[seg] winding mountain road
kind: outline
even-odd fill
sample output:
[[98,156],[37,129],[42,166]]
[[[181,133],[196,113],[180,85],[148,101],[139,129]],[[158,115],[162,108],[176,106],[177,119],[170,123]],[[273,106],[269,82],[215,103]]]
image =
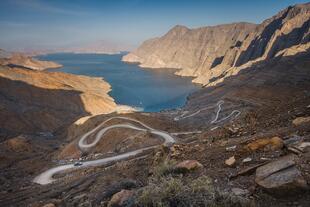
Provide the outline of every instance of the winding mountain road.
[[[104,121],[96,127],[84,134],[79,140],[78,145],[81,151],[86,151],[90,148],[94,147],[103,137],[106,132],[112,129],[119,128],[124,128],[147,132],[157,135],[164,140],[164,144],[175,143],[175,139],[172,135],[188,134],[201,133],[201,131],[186,132],[182,132],[170,133],[152,128],[142,122],[135,119],[126,117],[119,116],[110,118]],[[64,171],[70,169],[77,168],[75,169],[107,164],[113,161],[117,161],[125,159],[131,157],[135,156],[145,151],[157,147],[152,145],[151,147],[147,147],[114,156],[90,161],[81,162],[81,166],[76,166],[72,164],[63,165],[52,168],[42,173],[34,178],[33,182],[44,185],[57,181],[52,177],[56,174]],[[213,124],[221,122],[229,118],[235,114],[235,118],[241,114],[241,112],[237,110],[232,111],[228,116],[219,119],[219,115],[222,109],[223,99],[217,103],[218,109],[215,118],[209,123]],[[207,109],[214,108],[214,106],[208,106],[189,115],[185,116],[188,112],[186,112],[179,116],[174,118],[175,121],[195,116],[202,111]],[[104,125],[114,119],[124,120],[134,122],[141,126],[136,126],[132,124],[128,123],[122,124],[116,124],[104,127]],[[96,132],[95,138],[92,143],[87,143],[87,138]]]
[[235,118],[239,116],[242,113],[238,110],[233,110],[228,116],[221,118],[223,119],[218,120],[219,115],[220,111],[221,113],[222,107],[221,107],[223,103],[224,105],[224,101],[222,100],[217,103],[218,107],[218,112],[217,110],[216,116],[210,123],[212,124],[221,122],[229,118],[234,114],[236,114],[235,117]]
[[[100,140],[107,131],[112,129],[119,128],[127,128],[136,130],[141,131],[147,131],[151,133],[160,136],[164,140],[164,144],[174,143],[175,139],[167,132],[154,129],[143,123],[137,120],[131,118],[125,117],[112,117],[103,122],[99,125],[93,129],[84,134],[80,139],[78,143],[78,147],[83,151],[87,150],[87,149],[95,146]],[[71,164],[63,165],[52,168],[42,173],[34,178],[33,182],[44,185],[57,181],[52,177],[56,174],[64,171],[70,169],[77,168],[75,169],[81,168],[97,166],[107,164],[113,161],[117,161],[125,159],[130,157],[135,156],[145,151],[157,147],[153,146],[147,147],[129,152],[106,158],[89,161],[82,162],[82,165],[78,166]],[[114,119],[118,119],[130,121],[135,122],[141,125],[142,127],[135,126],[131,124],[117,124],[102,128],[103,129],[99,130],[105,124]],[[94,141],[88,144],[86,141],[89,136],[97,131],[98,130]]]
[[186,115],[190,112],[186,111],[184,112],[180,115],[175,117],[174,120],[177,121],[188,118],[198,115],[200,113],[205,110],[213,108],[217,106],[218,108],[215,118],[209,123],[214,124],[227,120],[225,119],[227,119],[231,117],[235,114],[236,114],[234,118],[238,117],[241,113],[239,110],[234,110],[228,115],[219,120],[219,115],[222,110],[222,105],[225,103],[223,102],[225,101],[221,100],[214,106],[208,106],[198,110],[188,115]]

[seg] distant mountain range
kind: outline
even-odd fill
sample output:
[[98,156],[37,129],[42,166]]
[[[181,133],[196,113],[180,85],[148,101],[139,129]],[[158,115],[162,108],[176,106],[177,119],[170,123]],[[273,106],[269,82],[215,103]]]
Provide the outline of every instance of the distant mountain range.
[[190,29],[184,26],[177,25],[162,37],[150,39],[146,41],[137,49],[123,57],[123,61],[139,63],[141,67],[158,68],[174,68],[181,69],[175,74],[183,76],[193,76],[195,82],[207,85],[212,85],[222,81],[226,77],[237,73],[242,69],[247,67],[255,62],[266,60],[281,56],[292,55],[299,52],[309,50],[310,44],[310,32],[309,28],[310,22],[310,3],[306,3],[288,7],[274,16],[266,20],[259,24],[244,23],[244,22]]
[[87,53],[108,54],[116,54],[120,53],[124,51],[130,51],[134,49],[132,45],[120,43],[117,43],[109,41],[98,41],[90,43],[77,45],[78,46],[58,47],[60,48],[45,49],[27,48],[20,50],[16,50],[19,52],[32,56],[44,54],[55,53]]

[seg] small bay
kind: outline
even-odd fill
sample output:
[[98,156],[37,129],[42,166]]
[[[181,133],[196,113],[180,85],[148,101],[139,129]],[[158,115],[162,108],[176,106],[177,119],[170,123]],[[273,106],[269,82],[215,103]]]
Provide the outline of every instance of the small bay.
[[128,64],[120,60],[124,54],[115,54],[111,55],[105,54],[85,54],[63,53],[56,53],[54,54],[50,54],[37,56],[38,59],[58,62],[64,66],[62,68],[49,70],[52,71],[59,71],[73,74],[100,77],[104,78],[111,86],[112,90],[109,94],[115,99],[116,103],[139,108],[146,112],[157,112],[163,110],[178,108],[184,105],[189,94],[199,89],[199,85],[193,84],[190,78],[177,76],[173,74],[173,70],[169,69],[149,69],[141,68],[136,64]]

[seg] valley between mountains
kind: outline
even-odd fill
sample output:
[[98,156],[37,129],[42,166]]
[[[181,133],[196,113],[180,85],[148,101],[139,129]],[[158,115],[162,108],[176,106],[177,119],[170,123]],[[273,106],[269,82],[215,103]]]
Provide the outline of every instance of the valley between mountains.
[[309,206],[310,202],[310,12],[310,3],[289,7],[258,25],[249,23],[238,23],[193,29],[177,25],[162,37],[145,41],[141,46],[123,57],[123,61],[140,64],[142,70],[156,70],[160,68],[175,68],[177,75],[193,77],[194,82],[201,84],[201,88],[188,96],[186,104],[182,108],[151,113],[134,111],[130,106],[118,106],[109,94],[111,87],[104,79],[58,72],[50,72],[45,69],[62,67],[57,63],[38,60],[32,57],[0,51],[0,206],[31,206],[35,207],[72,206],[159,206],[208,206]]

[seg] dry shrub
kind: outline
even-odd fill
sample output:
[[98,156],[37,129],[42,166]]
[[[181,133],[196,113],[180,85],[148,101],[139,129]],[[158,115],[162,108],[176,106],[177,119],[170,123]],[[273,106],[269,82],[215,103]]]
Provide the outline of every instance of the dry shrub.
[[248,200],[234,196],[229,193],[221,192],[214,187],[212,180],[207,176],[201,176],[197,178],[193,178],[189,176],[184,177],[179,175],[177,176],[172,173],[173,171],[174,161],[166,160],[154,169],[154,175],[150,178],[147,186],[139,189],[136,193],[136,206],[147,207],[193,207],[200,206],[217,207],[234,206],[236,207],[251,206]]
[[154,168],[153,173],[154,177],[159,179],[160,178],[164,176],[166,176],[172,173],[173,173],[174,169],[174,166],[178,163],[174,160],[166,159],[164,161],[160,163]]
[[200,177],[196,179],[189,180],[183,177],[176,177],[168,176],[163,178],[151,180],[148,185],[140,189],[137,193],[137,197],[136,201],[138,206],[153,207],[187,207],[206,206],[210,207],[233,206],[250,206],[250,204],[233,196],[229,194],[221,193],[214,188],[211,181],[209,177],[205,176]]

